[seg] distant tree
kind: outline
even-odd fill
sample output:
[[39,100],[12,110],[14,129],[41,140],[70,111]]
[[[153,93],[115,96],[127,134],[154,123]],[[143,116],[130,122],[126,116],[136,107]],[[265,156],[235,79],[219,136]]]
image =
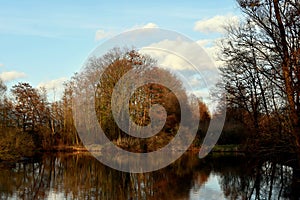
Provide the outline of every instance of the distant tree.
[[58,120],[62,123],[62,140],[64,144],[76,145],[80,145],[80,140],[76,130],[74,122],[72,105],[74,96],[74,82],[70,82],[65,84],[65,89],[63,93],[62,101],[59,104],[59,106],[56,111],[57,111]]
[[46,146],[51,144],[51,135],[49,135],[50,129],[49,123],[50,121],[50,113],[47,101],[45,94],[43,95],[36,89],[31,86],[30,84],[26,83],[18,83],[12,87],[12,93],[15,97],[15,101],[13,105],[14,114],[17,126],[17,127],[21,128],[23,132],[27,132],[31,133],[36,137],[37,141],[43,141],[39,145]]

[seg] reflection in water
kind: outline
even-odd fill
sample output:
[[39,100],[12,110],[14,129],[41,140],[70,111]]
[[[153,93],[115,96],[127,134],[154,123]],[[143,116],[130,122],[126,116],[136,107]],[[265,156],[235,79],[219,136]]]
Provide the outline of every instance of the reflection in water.
[[45,154],[32,159],[17,163],[0,163],[0,199],[110,199],[126,200],[129,199],[280,199],[298,199],[297,188],[295,184],[295,180],[299,180],[299,174],[291,167],[271,161],[251,162],[242,156],[231,156],[217,155],[209,156],[201,160],[194,154],[189,153],[183,156],[175,163],[161,170],[149,173],[139,174],[133,174],[116,171],[105,166],[100,163],[88,154],[65,154]]

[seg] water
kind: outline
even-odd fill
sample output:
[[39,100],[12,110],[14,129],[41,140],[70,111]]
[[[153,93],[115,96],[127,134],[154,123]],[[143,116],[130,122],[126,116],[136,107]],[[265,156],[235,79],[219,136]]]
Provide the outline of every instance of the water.
[[188,153],[183,156],[173,164],[163,169],[154,172],[142,174],[134,174],[119,172],[103,165],[87,153],[49,153],[26,159],[21,162],[15,163],[0,163],[0,199],[106,199],[110,200],[145,199],[155,200],[160,199],[189,199],[193,200],[206,199],[299,199],[299,172],[289,165],[289,162],[281,163],[273,161],[252,160],[240,155],[235,155],[213,154],[201,160],[197,157],[197,154]]

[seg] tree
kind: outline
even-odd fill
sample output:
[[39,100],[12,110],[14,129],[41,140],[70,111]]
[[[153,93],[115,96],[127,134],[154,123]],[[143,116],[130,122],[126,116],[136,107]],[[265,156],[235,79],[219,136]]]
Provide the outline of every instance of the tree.
[[[263,55],[253,47],[256,45],[255,38],[258,37],[255,33],[253,24],[246,22],[238,27],[230,26],[227,28],[228,34],[228,38],[223,41],[221,45],[221,49],[222,53],[221,58],[226,63],[220,68],[222,79],[218,84],[218,87],[225,88],[227,95],[228,106],[231,110],[238,109],[245,111],[244,122],[251,129],[255,136],[260,137],[260,135],[263,131],[259,123],[262,116],[266,116],[268,117],[274,106],[269,98],[270,96],[270,89],[275,86],[267,80],[262,72],[268,73],[269,69],[269,65],[265,61],[264,55]],[[278,85],[280,81],[275,83]]]
[[[246,15],[249,21],[255,23],[256,33],[260,35],[256,40],[256,45],[252,47],[261,52],[269,63],[273,72],[278,78],[274,81],[283,80],[283,87],[277,87],[281,89],[284,95],[282,97],[286,102],[288,113],[287,112],[291,125],[291,133],[295,139],[297,147],[300,149],[300,120],[299,122],[300,114],[300,72],[299,68],[300,48],[300,3],[295,0],[281,0],[283,1],[275,0],[237,0],[242,10]],[[277,56],[277,60],[270,56],[270,53]],[[270,82],[273,77],[268,75]]]
[[[226,63],[220,68],[222,79],[218,86],[226,89],[227,95],[228,107],[245,111],[243,118],[244,123],[252,130],[254,141],[260,141],[264,140],[271,145],[279,147],[283,150],[286,148],[286,144],[293,143],[297,146],[296,151],[300,151],[299,140],[299,115],[300,111],[299,92],[299,59],[300,55],[299,44],[300,39],[299,22],[300,7],[298,1],[288,0],[281,1],[273,0],[237,0],[242,10],[246,15],[245,21],[241,22],[238,27],[231,26],[227,27],[227,37],[221,42],[221,59]],[[271,139],[273,137],[279,138],[277,140]],[[251,144],[255,143],[252,139]]]
[[[131,70],[143,77],[159,76],[165,79],[169,79],[173,84],[178,85],[178,89],[182,87],[177,79],[167,71],[154,67],[155,61],[148,57],[140,54],[133,50],[119,55],[114,59],[110,58],[112,61],[103,72],[97,87],[96,98],[97,96],[96,108],[100,122],[105,131],[110,132],[110,137],[116,139],[123,134],[115,123],[115,122],[111,112],[111,101],[113,89],[122,76]],[[178,101],[172,101],[175,97],[170,90],[158,84],[148,84],[136,89],[129,102],[131,118],[135,123],[141,126],[145,126],[150,123],[149,112],[150,106],[157,103],[162,105],[166,108],[169,119],[174,118],[177,124],[180,120],[180,107],[178,110]],[[108,58],[107,54],[104,59]],[[110,55],[116,55],[115,53]],[[121,96],[119,99],[122,100]],[[166,126],[168,126],[169,122]]]
[[65,88],[62,99],[62,102],[60,102],[57,111],[61,113],[57,113],[58,119],[56,120],[59,120],[62,126],[62,132],[61,130],[62,138],[64,144],[76,145],[80,145],[80,140],[75,127],[73,116],[73,112],[72,106],[74,94],[74,82],[70,82],[65,85]]
[[202,141],[207,133],[207,132],[211,118],[209,110],[207,106],[202,100],[203,99],[198,98],[199,115],[200,117],[199,124],[198,135]]
[[[134,131],[134,128],[138,128],[146,126],[150,123],[149,111],[153,104],[161,104],[165,109],[167,114],[166,121],[162,131],[171,135],[175,133],[178,128],[178,124],[182,121],[181,116],[181,109],[185,110],[189,113],[188,98],[182,84],[173,74],[166,70],[156,67],[156,61],[146,55],[143,55],[134,50],[127,50],[113,49],[103,56],[98,58],[91,58],[86,66],[86,70],[78,74],[74,80],[75,98],[78,91],[83,95],[87,89],[95,93],[95,107],[97,116],[102,129],[110,140],[117,140],[121,138],[132,138],[119,128],[114,118],[112,111],[112,106],[116,107],[119,113],[115,114],[122,117],[124,113],[122,110],[124,95],[128,94],[132,86],[129,79],[123,82],[124,93],[118,93],[114,106],[112,103],[112,95],[116,85],[121,78],[128,72],[134,73],[137,79],[140,77],[150,81],[152,76],[162,80],[167,80],[177,90],[176,95],[169,89],[160,84],[152,83],[146,84],[135,89],[128,102],[130,119],[128,119],[128,124],[124,123],[128,130]],[[88,117],[80,117],[82,112],[78,112],[76,117],[81,119],[77,121],[82,125],[90,123]],[[87,105],[88,99],[77,99],[77,103]],[[179,102],[176,98],[180,98],[184,103],[183,108],[180,108]],[[166,116],[157,113],[157,119],[162,119]],[[99,75],[97,80],[92,74]],[[130,120],[135,125],[133,126]]]
[[[33,134],[36,139],[37,145],[42,145],[44,147],[51,144],[51,135],[49,135],[50,121],[50,113],[49,108],[47,105],[47,100],[45,94],[43,95],[36,89],[31,86],[30,84],[26,83],[19,83],[13,86],[11,91],[15,98],[14,109],[13,107],[17,127],[21,128],[23,132],[28,132]],[[41,141],[42,143],[37,142]]]

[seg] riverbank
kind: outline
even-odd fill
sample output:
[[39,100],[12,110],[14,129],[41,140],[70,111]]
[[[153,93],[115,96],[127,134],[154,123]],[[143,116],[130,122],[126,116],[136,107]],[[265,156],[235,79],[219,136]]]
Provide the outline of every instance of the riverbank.
[[[0,162],[3,161],[10,161],[12,162],[17,161],[25,157],[30,157],[34,155],[34,154],[46,152],[58,152],[77,153],[81,153],[88,152],[87,148],[83,146],[79,145],[58,145],[48,149],[28,149],[27,151],[17,152],[16,151],[4,152],[5,151],[0,152]],[[229,153],[229,152],[236,153],[241,153],[245,152],[238,146],[240,145],[217,145],[213,148],[212,152]],[[195,146],[188,148],[188,151],[193,152],[199,152],[201,148],[202,147],[193,147]]]
[[38,148],[33,149],[31,148],[27,149],[22,149],[22,151],[14,150],[0,151],[0,162],[3,161],[16,162],[23,159],[23,158],[30,157],[31,157],[36,154],[48,152],[52,153],[57,152],[73,153],[78,152],[78,153],[83,152],[88,152],[88,150],[83,146],[78,145],[74,146],[66,145],[60,145],[58,146],[54,146],[51,148],[46,149]]

